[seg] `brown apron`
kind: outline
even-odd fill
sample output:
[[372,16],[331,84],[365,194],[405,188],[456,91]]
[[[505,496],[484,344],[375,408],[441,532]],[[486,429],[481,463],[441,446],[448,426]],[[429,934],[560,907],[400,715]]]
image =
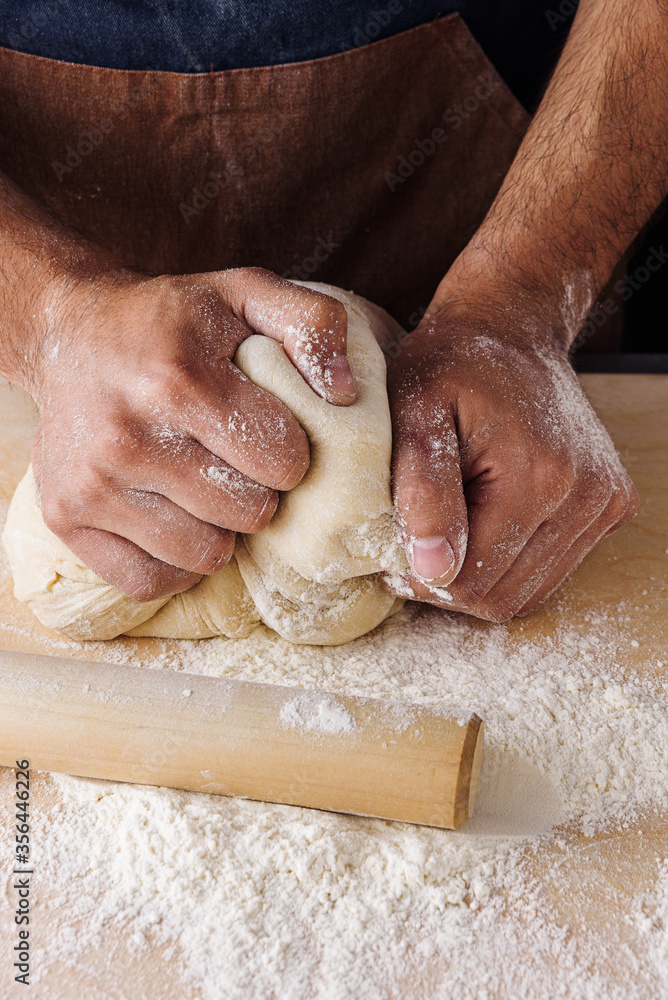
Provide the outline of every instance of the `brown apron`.
[[356,291],[388,309],[403,325],[414,326],[446,270],[480,223],[511,162],[529,120],[459,18],[453,15],[351,51],[300,63],[199,74],[117,70],[67,63],[0,49],[0,167],[27,192],[44,200],[60,217],[116,252],[126,262],[157,273],[198,272],[257,264],[289,277],[326,281]]

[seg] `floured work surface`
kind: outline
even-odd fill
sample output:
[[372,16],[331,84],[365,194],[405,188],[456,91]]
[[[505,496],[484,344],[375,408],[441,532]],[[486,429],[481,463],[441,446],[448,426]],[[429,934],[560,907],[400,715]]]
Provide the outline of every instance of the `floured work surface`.
[[[52,1000],[141,997],[147,1000],[318,998],[537,998],[662,998],[668,993],[668,518],[665,501],[668,484],[668,380],[660,376],[587,376],[581,381],[609,429],[641,494],[641,513],[632,523],[599,545],[560,594],[529,619],[497,627],[413,604],[368,636],[336,649],[296,648],[260,629],[247,640],[186,642],[140,639],[76,645],[46,632],[13,597],[4,561],[0,599],[0,647],[249,679],[472,708],[486,721],[486,759],[475,818],[456,833],[166,790],[38,775],[32,789],[34,883],[32,996]],[[4,508],[27,463],[32,411],[18,391],[0,392],[1,491]],[[4,844],[9,852],[13,773],[2,770]],[[0,979],[0,998],[15,995],[8,961]],[[7,920],[0,935],[10,955],[12,927]],[[9,873],[3,893],[11,899]]]

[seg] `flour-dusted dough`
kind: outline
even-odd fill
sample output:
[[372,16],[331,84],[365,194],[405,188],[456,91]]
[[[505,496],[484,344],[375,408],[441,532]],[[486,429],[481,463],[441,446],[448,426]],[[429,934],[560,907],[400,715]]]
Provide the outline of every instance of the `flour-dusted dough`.
[[383,590],[376,575],[380,570],[404,571],[407,567],[394,521],[390,492],[391,426],[383,355],[376,338],[388,332],[380,311],[359,297],[327,285],[300,282],[340,299],[348,313],[348,355],[357,385],[357,400],[352,407],[333,407],[311,390],[275,341],[257,335],[247,339],[238,349],[234,362],[252,381],[281,399],[295,415],[309,436],[312,463],[305,477],[293,491],[282,495],[275,519],[260,534],[239,536],[233,559],[222,569],[182,594],[145,603],[137,602],[93,573],[43,524],[31,469],[15,491],[3,536],[14,579],[16,597],[27,604],[43,624],[76,639],[107,639],[120,635],[201,638],[219,635],[237,638],[246,636],[261,620],[291,642],[333,645],[348,641],[372,629],[402,604]]

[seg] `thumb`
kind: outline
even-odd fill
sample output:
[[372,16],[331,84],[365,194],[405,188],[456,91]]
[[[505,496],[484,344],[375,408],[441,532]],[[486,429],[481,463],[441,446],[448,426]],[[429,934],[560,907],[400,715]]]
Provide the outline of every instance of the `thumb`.
[[225,286],[230,304],[239,318],[244,320],[251,328],[282,343],[287,355],[313,390],[330,402],[339,405],[350,405],[355,399],[355,384],[347,357],[347,316],[345,308],[341,302],[323,293],[294,283],[262,268],[242,268],[224,272]]
[[419,415],[410,410],[395,421],[396,438],[393,467],[393,488],[395,505],[408,560],[415,575],[425,581],[445,586],[456,577],[462,565],[466,552],[468,536],[467,506],[463,490],[458,439],[452,414],[441,415],[426,428],[418,422]]

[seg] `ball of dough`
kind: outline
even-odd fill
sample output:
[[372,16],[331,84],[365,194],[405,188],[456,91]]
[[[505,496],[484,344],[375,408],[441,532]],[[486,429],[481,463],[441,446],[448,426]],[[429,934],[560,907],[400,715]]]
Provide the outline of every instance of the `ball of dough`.
[[27,604],[43,624],[76,639],[109,639],[121,634],[180,638],[245,637],[261,621],[292,642],[334,646],[370,631],[403,604],[384,591],[376,575],[381,571],[406,572],[407,566],[393,514],[390,490],[391,428],[384,357],[378,343],[393,322],[378,309],[357,296],[323,284],[299,282],[340,299],[348,314],[348,356],[357,386],[357,399],[351,407],[333,407],[311,390],[276,341],[260,336],[249,337],[238,349],[234,362],[253,382],[281,399],[295,415],[310,438],[311,466],[299,486],[281,496],[276,516],[262,532],[238,537],[233,558],[225,567],[186,592],[149,602],[137,602],[93,573],[46,527],[41,516],[32,472],[29,468],[12,499],[3,538],[13,573],[16,597]]

